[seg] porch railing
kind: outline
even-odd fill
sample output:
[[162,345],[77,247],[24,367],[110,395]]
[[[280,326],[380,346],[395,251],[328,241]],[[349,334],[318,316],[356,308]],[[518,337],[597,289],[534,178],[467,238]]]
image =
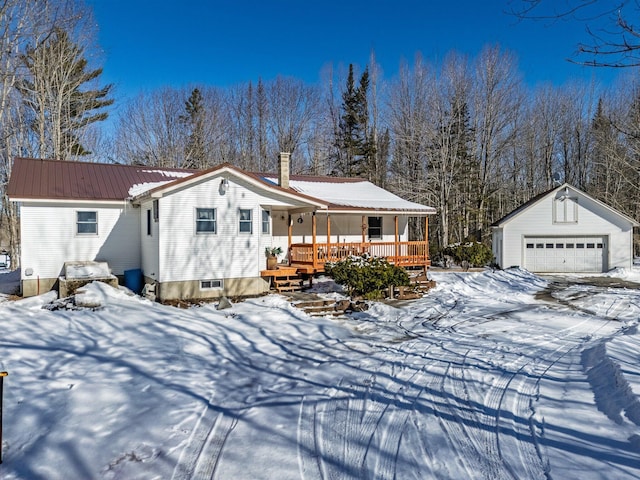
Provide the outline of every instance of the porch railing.
[[334,262],[353,255],[361,255],[366,253],[373,256],[386,258],[389,262],[399,266],[426,266],[430,265],[427,241],[405,241],[403,242],[369,242],[331,243],[317,243],[313,244],[305,243],[292,244],[290,248],[290,264],[308,265],[317,268],[321,267],[327,262]]

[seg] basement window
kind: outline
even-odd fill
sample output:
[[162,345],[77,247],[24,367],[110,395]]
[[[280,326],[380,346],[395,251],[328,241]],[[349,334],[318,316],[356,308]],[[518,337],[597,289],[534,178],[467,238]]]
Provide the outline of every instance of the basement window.
[[200,283],[200,290],[206,290],[223,289],[224,283],[222,279],[212,279],[208,280],[201,280]]

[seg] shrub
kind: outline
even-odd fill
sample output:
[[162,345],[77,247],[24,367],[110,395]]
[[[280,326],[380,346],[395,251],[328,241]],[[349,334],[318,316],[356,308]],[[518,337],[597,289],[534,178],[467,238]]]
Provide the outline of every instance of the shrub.
[[399,286],[409,285],[409,277],[404,269],[391,264],[385,258],[366,256],[359,257],[351,256],[337,262],[325,264],[325,271],[337,283],[346,286],[351,296],[362,296],[369,299],[379,298],[383,297],[383,293],[390,285]]
[[461,265],[465,262],[474,267],[480,267],[489,264],[494,258],[491,248],[484,244],[479,242],[469,242],[465,243],[458,243],[449,245],[443,249],[443,254],[452,257],[457,265]]

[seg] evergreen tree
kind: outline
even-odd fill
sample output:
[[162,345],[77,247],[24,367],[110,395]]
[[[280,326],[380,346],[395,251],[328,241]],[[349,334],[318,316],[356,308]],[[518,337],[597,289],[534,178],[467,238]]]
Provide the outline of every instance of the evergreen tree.
[[198,88],[194,88],[185,104],[186,115],[182,116],[181,120],[186,126],[188,130],[188,137],[185,149],[185,161],[183,167],[204,169],[208,166],[206,150],[205,127],[205,108],[202,94]]
[[102,69],[88,70],[88,62],[84,55],[84,49],[71,39],[67,31],[56,27],[50,36],[36,46],[28,47],[22,59],[28,73],[27,77],[18,85],[18,89],[31,116],[31,128],[36,135],[37,151],[40,157],[48,157],[68,159],[73,156],[85,155],[90,153],[82,143],[82,136],[88,126],[96,122],[105,120],[109,114],[102,110],[113,103],[113,99],[107,98],[112,88],[110,84],[98,89],[86,89],[87,84],[96,83],[102,73]]
[[342,110],[337,137],[337,144],[339,155],[336,174],[352,177],[359,177],[370,178],[375,175],[371,165],[375,165],[375,157],[376,147],[373,135],[369,128],[369,115],[367,101],[367,93],[369,85],[369,79],[368,70],[365,70],[360,79],[359,85],[356,87],[354,78],[353,65],[350,63],[346,88],[343,94]]

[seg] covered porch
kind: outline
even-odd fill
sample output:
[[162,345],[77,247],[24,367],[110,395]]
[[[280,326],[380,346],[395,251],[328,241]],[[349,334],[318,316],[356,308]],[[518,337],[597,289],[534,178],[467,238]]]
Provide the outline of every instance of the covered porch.
[[326,218],[326,235],[318,236],[318,217],[314,212],[311,216],[311,242],[292,242],[293,223],[290,215],[288,223],[288,266],[296,268],[298,272],[308,274],[324,272],[325,263],[338,261],[353,255],[359,256],[366,254],[387,259],[392,264],[403,267],[418,267],[426,270],[430,265],[430,261],[428,245],[428,219],[426,215],[419,217],[424,219],[424,240],[416,240],[412,241],[402,240],[399,229],[398,215],[393,215],[394,229],[393,239],[377,240],[368,239],[367,231],[370,227],[366,215],[361,215],[361,237],[359,241],[332,241],[331,226],[331,215],[326,213],[321,216]]

